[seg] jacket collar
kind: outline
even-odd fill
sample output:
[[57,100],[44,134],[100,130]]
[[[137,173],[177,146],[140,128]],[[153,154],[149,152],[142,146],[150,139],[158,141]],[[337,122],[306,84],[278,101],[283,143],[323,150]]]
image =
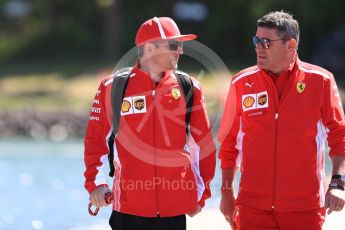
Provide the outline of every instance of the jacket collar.
[[286,75],[290,75],[291,73],[296,71],[299,67],[299,63],[301,62],[299,58],[298,59],[298,55],[296,55],[296,57],[294,61],[292,61],[288,68],[279,74],[278,75],[271,72],[272,71],[262,70],[265,72],[270,76],[276,78],[280,77],[278,76]]
[[[147,72],[146,72],[140,68],[140,66],[139,59],[133,67],[132,73],[135,73],[136,76],[138,76],[151,79],[151,81],[153,81],[149,73]],[[173,75],[173,71],[172,70],[168,70],[164,72],[162,77],[161,77],[160,81],[163,80],[165,80]]]

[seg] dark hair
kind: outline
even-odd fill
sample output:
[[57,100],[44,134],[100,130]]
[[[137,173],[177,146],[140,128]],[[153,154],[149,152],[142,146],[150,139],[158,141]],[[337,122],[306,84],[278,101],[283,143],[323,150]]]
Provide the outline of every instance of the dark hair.
[[298,21],[293,18],[293,15],[283,11],[274,11],[276,12],[271,12],[258,19],[257,24],[258,27],[262,27],[270,29],[277,29],[281,38],[284,39],[289,39],[293,38],[295,39],[297,43],[297,47],[298,47],[300,30]]

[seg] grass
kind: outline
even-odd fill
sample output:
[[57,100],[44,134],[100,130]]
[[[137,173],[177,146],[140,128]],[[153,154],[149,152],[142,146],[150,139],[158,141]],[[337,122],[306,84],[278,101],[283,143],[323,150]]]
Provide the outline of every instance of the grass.
[[0,79],[0,107],[7,110],[20,109],[60,110],[58,109],[69,110],[76,110],[85,109],[89,107],[92,99],[96,91],[99,79],[96,77],[85,75],[77,76],[70,79],[65,78],[57,73],[52,73],[48,74],[26,75],[13,75]]
[[[19,71],[12,73],[9,71],[2,73],[0,80],[0,108],[4,110],[20,110],[24,109],[45,110],[71,110],[75,111],[82,110],[89,110],[91,103],[101,79],[111,72],[112,68],[104,68],[100,68],[82,72],[80,71],[68,72],[69,76],[66,78],[66,72],[62,71],[48,71],[33,73],[30,71],[26,75],[25,71]],[[201,83],[204,90],[210,112],[218,108],[219,102],[224,95],[220,92],[227,93],[228,77],[225,73],[209,74],[207,75],[202,72],[198,73],[192,73]]]

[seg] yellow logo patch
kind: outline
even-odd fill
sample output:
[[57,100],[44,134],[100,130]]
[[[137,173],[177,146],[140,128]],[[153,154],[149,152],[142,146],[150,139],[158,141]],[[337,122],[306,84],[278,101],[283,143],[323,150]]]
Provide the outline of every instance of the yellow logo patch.
[[249,108],[253,106],[255,102],[255,99],[253,97],[250,96],[246,97],[243,101],[243,105],[246,107],[244,108]]
[[306,83],[300,82],[298,83],[297,84],[297,90],[300,94],[301,93],[305,90],[306,85],[304,84]]
[[124,99],[121,105],[121,109],[122,113],[126,113],[129,112],[129,111],[131,107],[131,105],[129,101],[125,100]]
[[181,93],[179,89],[177,88],[172,88],[171,93],[173,97],[173,98],[178,99],[181,95]]

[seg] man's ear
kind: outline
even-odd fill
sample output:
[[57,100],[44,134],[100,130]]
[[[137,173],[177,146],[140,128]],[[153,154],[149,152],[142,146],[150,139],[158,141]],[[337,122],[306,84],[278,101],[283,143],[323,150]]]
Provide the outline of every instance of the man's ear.
[[154,50],[154,44],[152,43],[147,43],[145,44],[147,49],[148,53],[152,53]]
[[297,41],[293,38],[289,40],[288,43],[288,48],[291,49],[296,50],[297,48]]

